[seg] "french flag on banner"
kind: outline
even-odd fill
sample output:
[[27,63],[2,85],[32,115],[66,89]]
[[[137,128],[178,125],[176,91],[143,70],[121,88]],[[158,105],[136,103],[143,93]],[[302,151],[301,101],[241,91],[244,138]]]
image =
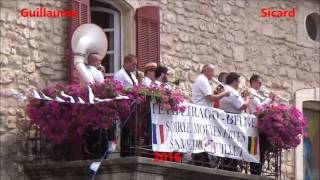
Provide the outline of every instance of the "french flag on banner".
[[162,124],[157,125],[157,124],[152,123],[152,134],[153,144],[163,144],[164,142],[164,125]]

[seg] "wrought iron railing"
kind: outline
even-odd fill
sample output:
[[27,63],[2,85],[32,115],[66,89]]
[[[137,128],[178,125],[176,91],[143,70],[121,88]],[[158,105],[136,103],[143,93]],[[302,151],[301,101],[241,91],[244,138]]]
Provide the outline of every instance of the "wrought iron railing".
[[[117,140],[117,145],[121,145],[120,151],[114,153],[118,153],[121,157],[132,156],[138,156],[150,158],[154,158],[154,152],[152,151],[151,132],[150,124],[151,122],[151,114],[149,101],[139,104],[133,104],[131,108],[131,113],[126,119],[116,122],[107,130],[101,129],[95,131],[89,130],[81,137],[75,137],[64,140],[61,144],[57,145],[45,139],[36,128],[30,127],[25,148],[25,163],[34,164],[56,161],[66,161],[92,159],[99,159],[108,147],[107,142],[111,140]],[[181,155],[182,159],[181,163],[183,163],[217,169],[227,169],[234,168],[234,166],[229,166],[226,158],[217,157],[209,158],[207,153],[202,153],[198,154],[193,154],[187,159],[185,153]],[[281,177],[281,150],[270,150],[270,149],[265,152],[265,161],[262,172],[263,175],[280,179]],[[237,159],[236,166],[236,171],[242,173],[250,174],[250,163],[243,161]],[[121,135],[118,133],[120,128]]]

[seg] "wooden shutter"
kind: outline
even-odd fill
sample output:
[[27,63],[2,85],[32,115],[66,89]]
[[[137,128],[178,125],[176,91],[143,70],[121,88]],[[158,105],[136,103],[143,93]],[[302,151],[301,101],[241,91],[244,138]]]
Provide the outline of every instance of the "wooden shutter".
[[150,62],[154,62],[160,65],[160,20],[159,7],[151,6],[146,6],[137,9],[135,14],[136,26],[136,53],[138,61],[138,69],[143,71],[146,63]]
[[79,11],[78,12],[78,16],[74,17],[71,17],[69,22],[68,37],[68,50],[69,58],[68,62],[69,66],[69,82],[72,83],[78,83],[80,82],[79,77],[79,75],[74,66],[73,59],[73,55],[71,45],[71,41],[72,35],[75,29],[82,24],[89,23],[90,23],[91,20],[90,15],[90,0],[69,0],[69,6],[71,10]]

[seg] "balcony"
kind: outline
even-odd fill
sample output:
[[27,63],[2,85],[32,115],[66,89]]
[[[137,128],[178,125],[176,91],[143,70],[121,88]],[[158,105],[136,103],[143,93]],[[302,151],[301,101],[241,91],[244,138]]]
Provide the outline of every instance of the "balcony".
[[116,123],[107,130],[88,131],[86,136],[71,138],[62,142],[60,145],[56,145],[40,136],[39,132],[35,129],[30,129],[29,134],[29,140],[26,146],[27,152],[25,160],[25,171],[30,179],[47,179],[51,180],[62,179],[88,179],[93,176],[93,172],[89,168],[91,163],[99,160],[108,146],[106,142],[111,140],[117,142],[117,149],[101,161],[100,167],[94,179],[116,179],[125,180],[132,179],[136,180],[163,179],[178,179],[176,180],[191,179],[264,179],[281,178],[281,152],[275,153],[268,152],[265,154],[266,160],[262,174],[264,176],[250,175],[249,162],[239,161],[236,172],[222,170],[229,166],[224,162],[224,158],[217,158],[209,160],[207,153],[192,154],[190,158],[186,158],[183,154],[181,162],[161,161],[155,161],[152,149],[150,128],[149,124],[151,120],[150,113],[150,107],[149,102],[140,104],[133,108],[128,119]]
[[[156,162],[150,158],[140,157],[125,157],[121,158],[103,160],[100,166],[99,172],[95,177],[96,180],[108,179],[109,180],[148,180],[152,179],[157,180],[162,180],[166,179],[175,180],[199,180],[197,179],[206,180],[218,179],[229,180],[243,180],[248,179],[252,180],[269,179],[273,179],[259,176],[233,172],[205,167],[196,166],[187,164],[171,162],[168,161],[164,162]],[[30,165],[25,167],[25,171],[29,175],[30,179],[47,180],[75,180],[73,179],[82,180],[88,180],[92,175],[88,168],[92,161],[88,160],[83,161],[75,161],[63,163],[50,163],[45,165]]]

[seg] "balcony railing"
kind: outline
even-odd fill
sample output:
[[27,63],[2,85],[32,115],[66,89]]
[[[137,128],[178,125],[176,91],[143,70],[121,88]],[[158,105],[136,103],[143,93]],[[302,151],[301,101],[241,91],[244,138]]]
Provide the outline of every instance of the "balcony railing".
[[[152,151],[151,132],[150,124],[151,122],[151,114],[149,101],[136,105],[132,105],[130,114],[127,118],[114,123],[109,129],[88,130],[82,137],[70,137],[58,145],[51,142],[42,137],[38,130],[31,126],[28,133],[28,140],[25,146],[26,152],[25,157],[25,164],[34,165],[50,162],[61,162],[77,160],[100,159],[108,147],[108,142],[113,141],[117,142],[117,149],[106,157],[111,159],[113,156],[120,157],[138,156],[141,157],[154,158],[155,152]],[[199,166],[216,169],[227,169],[229,168],[224,158],[220,157],[208,158],[208,153],[192,154],[188,159],[186,154],[181,153],[181,163],[189,164]],[[265,162],[263,165],[262,175],[277,178],[281,178],[281,151],[270,151],[270,150],[265,153]],[[241,173],[250,174],[250,163],[239,160],[237,167],[237,172]]]

